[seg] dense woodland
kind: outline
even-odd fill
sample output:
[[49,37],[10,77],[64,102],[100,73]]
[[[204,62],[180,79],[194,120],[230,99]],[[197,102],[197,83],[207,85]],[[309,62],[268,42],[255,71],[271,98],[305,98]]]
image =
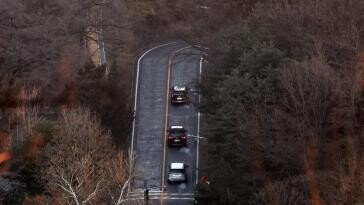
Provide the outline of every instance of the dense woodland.
[[363,204],[363,168],[363,122],[363,52],[364,2],[335,0],[309,1],[272,1],[256,4],[247,18],[223,30],[210,45],[207,67],[202,83],[204,102],[201,108],[206,116],[206,124],[204,134],[208,138],[207,169],[211,179],[210,191],[218,196],[216,200],[206,204],[356,204]]
[[[208,139],[201,142],[202,156],[201,173],[209,177],[210,185],[201,185],[198,191],[199,204],[300,204],[343,204],[347,205],[362,204],[364,197],[363,127],[364,119],[364,55],[363,51],[364,27],[364,1],[360,0],[178,0],[174,1],[162,0],[104,0],[53,0],[0,0],[0,201],[4,204],[123,204],[131,154],[128,150],[132,116],[131,106],[135,59],[140,51],[154,44],[171,40],[180,39],[209,48],[205,57],[203,78],[200,86],[203,98],[200,108],[203,114],[202,135]],[[86,42],[93,41],[90,28],[102,25],[110,75],[105,79],[105,68],[93,65],[85,48]],[[96,18],[102,10],[102,20]]]

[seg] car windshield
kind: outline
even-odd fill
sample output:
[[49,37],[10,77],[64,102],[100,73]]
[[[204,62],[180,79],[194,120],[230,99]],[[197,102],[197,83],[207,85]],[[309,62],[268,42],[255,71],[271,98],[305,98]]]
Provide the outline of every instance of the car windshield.
[[170,169],[170,172],[175,173],[184,173],[184,170],[182,169]]
[[175,91],[174,90],[173,95],[184,95],[185,93],[185,91]]
[[186,132],[185,129],[181,128],[177,129],[170,129],[170,135],[174,137],[179,137],[186,134],[184,133]]

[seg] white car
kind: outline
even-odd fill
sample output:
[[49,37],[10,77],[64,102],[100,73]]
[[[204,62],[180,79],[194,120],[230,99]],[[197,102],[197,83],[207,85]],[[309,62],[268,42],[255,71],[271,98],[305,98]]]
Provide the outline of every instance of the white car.
[[172,86],[170,90],[170,95],[171,103],[174,104],[180,104],[187,103],[188,101],[188,88],[185,86]]
[[186,171],[185,173],[186,165],[183,163],[171,163],[169,166],[168,178],[168,182],[171,183],[177,183],[186,182],[187,180]]

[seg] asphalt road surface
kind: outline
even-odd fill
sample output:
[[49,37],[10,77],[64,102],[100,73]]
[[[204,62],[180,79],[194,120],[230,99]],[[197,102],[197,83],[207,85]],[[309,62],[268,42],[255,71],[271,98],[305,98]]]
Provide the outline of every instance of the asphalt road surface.
[[[196,156],[197,144],[195,138],[188,138],[188,145],[185,147],[168,147],[165,142],[165,129],[172,125],[183,125],[191,135],[197,135],[198,122],[197,113],[194,104],[198,103],[198,92],[196,92],[196,83],[199,77],[199,63],[201,55],[200,52],[182,42],[178,42],[158,47],[148,51],[141,56],[137,71],[138,73],[136,97],[135,121],[133,133],[133,150],[136,156],[134,170],[135,176],[132,182],[128,198],[132,199],[142,199],[144,190],[147,186],[150,191],[150,200],[138,204],[193,204],[193,194],[195,189],[196,175]],[[191,102],[189,104],[177,106],[172,106],[169,101],[168,94],[168,88],[174,85],[186,85],[193,90],[189,93]],[[168,165],[172,162],[182,162],[188,165],[187,170],[188,183],[178,184],[168,184]]]
[[[171,86],[176,85],[185,85],[192,89],[189,93],[191,103],[182,105],[170,105],[168,111],[168,126],[175,125],[183,125],[189,134],[197,135],[197,112],[194,105],[197,101],[198,93],[194,91],[196,90],[195,85],[198,80],[199,63],[200,55],[193,55],[194,51],[193,49],[186,49],[177,54],[172,60],[171,69]],[[187,170],[187,183],[177,184],[167,184],[167,193],[193,193],[195,186],[195,172],[196,168],[195,164],[196,154],[196,138],[188,138],[187,145],[186,147],[168,147],[167,152],[166,163],[167,165],[173,162],[182,162],[188,165]],[[166,166],[165,172],[168,173],[168,166]],[[165,176],[165,181],[167,181],[167,173]]]

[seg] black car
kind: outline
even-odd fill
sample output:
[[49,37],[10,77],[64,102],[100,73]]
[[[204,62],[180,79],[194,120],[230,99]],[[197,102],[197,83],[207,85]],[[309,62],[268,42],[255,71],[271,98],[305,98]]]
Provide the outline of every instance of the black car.
[[167,142],[169,146],[186,146],[187,144],[187,131],[182,127],[184,126],[172,126],[168,129],[168,133]]

